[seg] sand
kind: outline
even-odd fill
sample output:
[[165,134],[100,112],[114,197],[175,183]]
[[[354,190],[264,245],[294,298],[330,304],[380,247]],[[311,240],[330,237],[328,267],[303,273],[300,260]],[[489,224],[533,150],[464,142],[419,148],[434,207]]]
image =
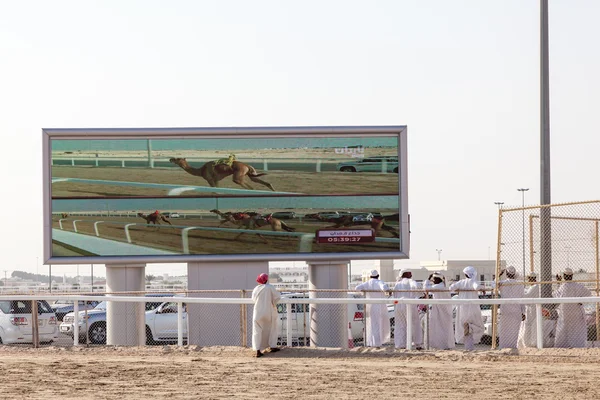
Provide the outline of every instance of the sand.
[[256,359],[251,350],[238,347],[199,347],[193,346],[129,347],[62,348],[52,346],[40,349],[0,346],[0,392],[3,398],[36,399],[247,399],[263,398],[276,399],[381,399],[398,398],[461,399],[481,398],[494,399],[594,399],[600,397],[599,370],[600,349],[559,349],[529,350],[419,352],[387,348],[377,349],[357,348],[349,350],[333,349],[291,348]]

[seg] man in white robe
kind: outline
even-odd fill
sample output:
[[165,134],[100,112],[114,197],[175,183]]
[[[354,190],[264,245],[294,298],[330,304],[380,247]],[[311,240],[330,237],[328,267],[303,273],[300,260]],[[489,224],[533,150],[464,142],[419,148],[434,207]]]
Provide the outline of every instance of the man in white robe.
[[[504,304],[500,306],[498,331],[499,339],[499,348],[517,348],[518,337],[521,323],[525,317],[525,310],[523,305],[519,304]],[[515,298],[523,298],[524,292],[523,283],[516,280],[516,269],[512,266],[501,271],[500,277],[506,273],[506,279],[502,280],[498,283],[498,291],[502,299]]]
[[[423,340],[423,334],[418,311],[418,304],[403,304],[399,303],[395,305],[394,343],[396,348],[401,349],[406,348],[407,342],[407,308],[411,308],[412,336],[411,340],[417,350],[422,350]],[[420,297],[423,293],[419,286],[412,278],[412,272],[405,270],[401,270],[398,280],[394,288],[394,298],[401,299],[415,299]]]
[[[581,348],[586,347],[587,341],[587,327],[583,305],[582,303],[571,303],[569,304],[560,304],[558,308],[558,316],[555,341],[555,347],[568,348]],[[573,276],[573,271],[568,267],[563,273],[564,283],[561,283],[554,297],[559,298],[588,297],[592,296],[590,290],[580,283],[572,282]]]
[[[456,310],[455,331],[455,339],[456,343],[464,343],[465,350],[474,350],[474,344],[479,342],[484,332],[484,328],[480,305],[478,304],[464,304],[457,306]],[[458,292],[458,299],[479,299],[479,291],[483,291],[484,287],[477,281],[477,271],[471,265],[462,270],[466,278],[452,284],[449,288],[451,292]]]
[[[453,320],[453,305],[433,304],[429,310],[429,348],[445,350],[455,348],[455,342],[454,333],[452,328]],[[423,288],[427,294],[431,293],[433,299],[450,299],[451,295],[446,286],[444,277],[440,272],[435,272],[429,276],[428,280],[424,281]]]
[[[390,324],[387,312],[387,304],[366,304],[366,346],[373,347],[379,347],[390,340]],[[372,270],[370,274],[370,278],[367,282],[357,285],[355,289],[358,291],[365,291],[365,296],[367,299],[378,298],[385,298],[387,293],[390,291],[389,286],[384,282],[378,279],[380,273],[376,270]]]
[[270,352],[276,352],[280,350],[277,346],[277,341],[278,335],[277,331],[278,321],[278,315],[276,306],[281,297],[280,293],[273,286],[268,283],[268,275],[264,273],[257,276],[257,284],[252,293],[252,299],[254,303],[253,316],[252,348],[256,351],[256,357],[262,357],[265,349],[270,348]]
[[[525,307],[525,317],[521,324],[519,334],[517,345],[518,348],[533,347],[537,347],[537,313],[535,304],[527,304]],[[554,343],[555,327],[555,321],[544,316],[543,323],[543,348],[553,347]],[[526,298],[540,298],[540,284],[534,284],[525,290],[523,297]],[[536,282],[537,275],[533,272],[532,272],[527,275],[528,282],[532,283]],[[548,311],[544,309],[543,313]]]

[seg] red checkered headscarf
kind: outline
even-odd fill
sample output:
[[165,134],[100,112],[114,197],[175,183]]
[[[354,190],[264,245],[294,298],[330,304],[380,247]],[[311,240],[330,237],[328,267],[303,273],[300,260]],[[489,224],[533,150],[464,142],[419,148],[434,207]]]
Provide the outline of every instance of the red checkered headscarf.
[[259,274],[256,280],[258,284],[263,284],[267,283],[268,279],[268,275],[265,273],[261,273],[263,274]]

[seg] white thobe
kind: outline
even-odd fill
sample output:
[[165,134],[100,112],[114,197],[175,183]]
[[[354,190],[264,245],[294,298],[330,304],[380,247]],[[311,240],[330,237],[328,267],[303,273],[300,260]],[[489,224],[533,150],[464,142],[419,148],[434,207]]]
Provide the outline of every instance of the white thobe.
[[[412,341],[416,347],[421,347],[423,343],[423,334],[418,311],[418,304],[412,304],[408,305],[399,303],[395,305],[394,343],[396,348],[406,348],[407,342],[407,308],[410,308],[412,312],[411,316],[412,330]],[[419,289],[419,285],[413,280],[408,278],[403,278],[397,282],[394,288],[394,298],[402,299],[403,298],[410,299],[419,298],[422,293]]]
[[278,336],[277,332],[278,322],[278,315],[276,305],[281,297],[280,293],[271,285],[267,283],[265,284],[260,284],[254,288],[252,295],[252,299],[254,303],[253,316],[253,323],[252,346],[253,350],[263,350],[270,347],[276,347]]
[[[537,347],[537,319],[536,304],[529,304],[525,306],[525,320],[521,323],[517,345],[518,348],[531,347]],[[554,344],[554,320],[543,319],[543,347],[552,347]],[[537,283],[525,290],[523,297],[526,298],[540,298],[540,287]]]
[[[387,312],[387,304],[366,304],[366,346],[379,347],[390,340],[390,324]],[[378,291],[376,292],[365,292],[366,299],[381,298],[385,298],[384,292],[390,291],[388,285],[379,279],[371,278],[370,280],[356,286],[356,291]]]
[[[587,328],[583,305],[579,303],[572,303],[570,304],[560,304],[558,311],[558,316],[555,341],[554,347],[571,348],[581,348],[586,347],[587,337]],[[586,297],[590,297],[592,292],[580,283],[567,281],[562,283],[555,294],[555,298]]]
[[[500,306],[498,333],[499,337],[499,348],[517,348],[518,337],[523,315],[525,310],[523,304],[504,304]],[[499,281],[498,288],[501,298],[523,298],[524,292],[524,288],[522,283],[514,279],[508,279]]]
[[[439,305],[435,304],[430,307],[429,324],[429,348],[438,349],[451,349],[455,348],[455,341],[454,334],[452,330],[453,318],[452,305]],[[450,293],[443,282],[434,285],[430,280],[425,280],[423,286],[426,291],[431,291],[434,299],[451,299]]]
[[[455,339],[456,343],[464,343],[464,324],[469,323],[469,331],[472,333],[473,343],[479,343],[484,332],[483,320],[479,304],[464,304],[458,306],[456,311],[455,334]],[[479,299],[478,291],[485,288],[474,279],[466,278],[450,285],[449,290],[452,292],[459,291],[458,299]]]

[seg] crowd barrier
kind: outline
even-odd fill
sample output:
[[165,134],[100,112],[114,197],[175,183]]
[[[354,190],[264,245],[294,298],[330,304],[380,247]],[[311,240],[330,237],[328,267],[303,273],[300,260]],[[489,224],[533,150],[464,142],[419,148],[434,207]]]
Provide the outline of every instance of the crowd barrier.
[[[0,295],[0,310],[10,317],[7,327],[0,327],[0,335],[4,344],[10,344],[12,339],[7,337],[7,328],[23,330],[19,342],[30,343],[35,347],[47,344],[62,346],[97,345],[105,344],[109,322],[103,309],[92,309],[88,302],[108,304],[145,304],[146,332],[146,344],[176,344],[180,346],[188,343],[188,339],[199,335],[210,342],[204,345],[227,345],[247,347],[251,346],[253,305],[250,290],[226,291],[190,291],[173,297],[109,294],[103,296],[77,295]],[[502,306],[513,305],[527,308],[530,327],[535,323],[533,338],[524,346],[541,348],[555,346],[547,340],[549,335],[554,339],[559,325],[565,321],[573,326],[566,326],[567,335],[581,336],[574,318],[564,313],[574,310],[583,313],[586,308],[595,312],[600,302],[600,297],[496,299],[485,298],[475,299],[387,298],[371,299],[363,298],[363,293],[342,290],[338,291],[313,291],[308,298],[306,293],[284,293],[278,305],[278,344],[285,346],[304,345],[322,347],[348,347],[364,346],[370,328],[365,319],[369,312],[369,305],[382,304],[386,306],[392,336],[384,346],[394,346],[396,342],[395,329],[398,315],[406,315],[406,333],[405,347],[410,350],[416,347],[429,348],[429,324],[434,323],[432,311],[438,306],[451,306],[454,314],[463,306],[471,305],[500,308],[500,324],[502,324]],[[57,300],[73,302],[73,312],[65,314],[61,322],[47,313],[47,306]],[[594,347],[598,345],[597,330],[588,331],[585,344],[572,347]],[[489,324],[494,322],[490,318],[485,323],[485,333],[496,332]],[[496,340],[489,343],[480,342],[479,348],[495,348]],[[422,343],[416,343],[414,333],[423,329]],[[584,316],[586,321],[596,321],[596,314]],[[347,340],[339,346],[340,335],[347,335]],[[403,305],[414,305],[404,308],[401,314],[395,309]],[[419,319],[413,319],[413,313],[419,313]],[[201,313],[203,322],[196,318]],[[21,313],[15,312],[19,306]]]

